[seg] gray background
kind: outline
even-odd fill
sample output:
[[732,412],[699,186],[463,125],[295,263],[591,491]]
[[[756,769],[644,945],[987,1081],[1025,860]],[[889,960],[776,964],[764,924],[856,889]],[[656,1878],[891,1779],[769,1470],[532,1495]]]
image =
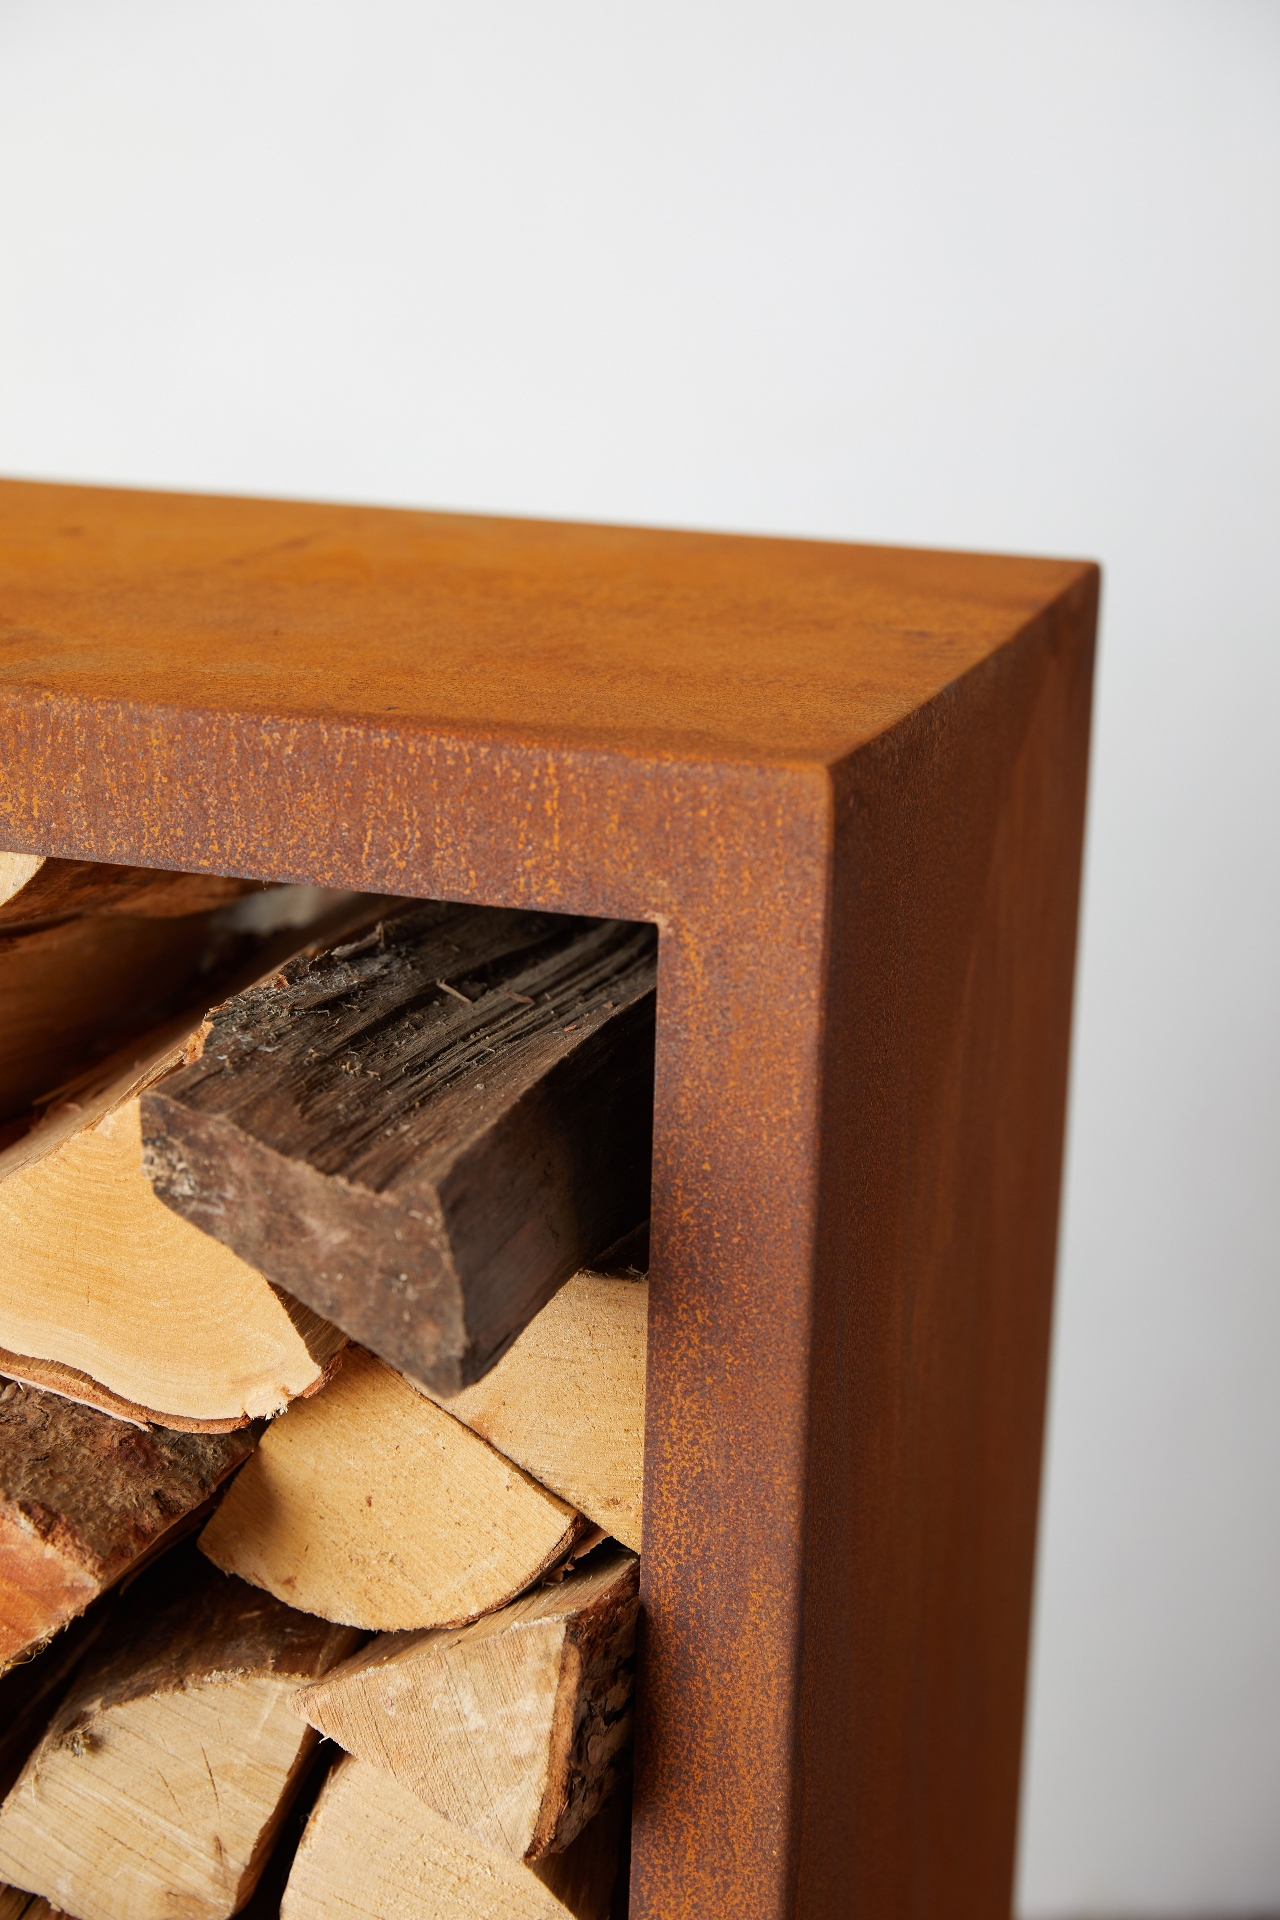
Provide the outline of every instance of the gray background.
[[1277,1222],[1278,525],[1280,458],[1280,7],[1246,0],[833,5],[581,0],[0,0],[0,467],[11,473],[1100,556],[1108,566],[1064,1242],[1024,1820],[1020,1902],[1030,1916],[1280,1910],[1280,1618]]

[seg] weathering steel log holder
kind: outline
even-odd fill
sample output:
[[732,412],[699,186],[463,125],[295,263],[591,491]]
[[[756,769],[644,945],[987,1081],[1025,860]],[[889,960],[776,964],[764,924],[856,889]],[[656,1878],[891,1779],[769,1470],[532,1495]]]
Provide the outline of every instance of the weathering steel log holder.
[[1097,574],[1081,564],[17,484],[0,488],[0,844],[13,849],[657,922],[660,944],[644,1570],[645,1629],[631,1908],[634,1919],[1008,1920],[1067,1053]]

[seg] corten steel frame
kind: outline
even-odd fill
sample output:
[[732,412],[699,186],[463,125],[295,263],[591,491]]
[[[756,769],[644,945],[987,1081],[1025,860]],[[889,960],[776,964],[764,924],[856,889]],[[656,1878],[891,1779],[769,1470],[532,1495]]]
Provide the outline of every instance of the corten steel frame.
[[644,1561],[646,1623],[631,1906],[634,1919],[1005,1920],[1009,1910],[1076,921],[1097,574],[1090,565],[292,504],[12,484],[0,488],[0,844],[12,849],[657,921],[661,935]]

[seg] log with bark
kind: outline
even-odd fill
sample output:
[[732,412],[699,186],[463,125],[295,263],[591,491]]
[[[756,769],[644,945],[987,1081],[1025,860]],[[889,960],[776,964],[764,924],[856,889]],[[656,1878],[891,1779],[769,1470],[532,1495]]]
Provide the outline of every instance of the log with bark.
[[[176,1069],[199,1039],[208,999],[89,1069],[34,1127],[0,1153],[0,1366],[10,1374],[87,1401],[122,1417],[214,1432],[277,1411],[295,1396],[318,1388],[346,1336],[158,1201],[142,1169],[140,1096],[152,1080]],[[314,940],[329,940],[345,929],[365,930],[381,902],[348,901],[316,929],[286,929],[266,941],[255,937],[233,986],[243,986]],[[166,926],[185,922],[139,921],[120,924]],[[114,925],[106,916],[88,925]]]
[[648,1284],[637,1274],[582,1272],[564,1284],[483,1380],[453,1396],[429,1396],[604,1530],[638,1552],[641,1544],[645,1382]]
[[393,1630],[463,1623],[508,1602],[571,1552],[587,1525],[581,1517],[366,1351],[353,1347],[324,1393],[295,1403],[269,1430],[201,1536],[201,1548],[219,1565],[292,1604],[368,1630]]
[[530,1865],[484,1844],[447,1821],[378,1767],[344,1756],[330,1774],[299,1847],[281,1908],[281,1920],[331,1920],[339,1912],[347,1920],[608,1920],[621,1856],[624,1803],[615,1800],[592,1821],[569,1849]]
[[639,1562],[623,1549],[601,1548],[562,1583],[541,1586],[512,1604],[457,1631],[385,1635],[294,1697],[294,1709],[346,1751],[379,1766],[447,1819],[490,1846],[528,1862],[568,1847],[624,1779],[629,1763]]
[[483,1375],[567,1276],[648,1214],[656,938],[649,926],[424,903],[362,941],[282,967],[279,978],[216,1010],[198,1058],[143,1093],[142,1121],[148,1173],[164,1203],[396,1366],[450,1394]]
[[82,1920],[171,1920],[178,1914],[225,1920],[249,1897],[318,1737],[289,1709],[290,1694],[350,1652],[357,1635],[286,1607],[182,1552],[146,1578],[128,1607],[121,1607],[73,1684],[0,1811],[0,1875]]
[[250,1456],[257,1438],[251,1429],[215,1436],[142,1429],[61,1397],[0,1378],[0,1669],[46,1640],[128,1572],[199,1515],[219,1487]]

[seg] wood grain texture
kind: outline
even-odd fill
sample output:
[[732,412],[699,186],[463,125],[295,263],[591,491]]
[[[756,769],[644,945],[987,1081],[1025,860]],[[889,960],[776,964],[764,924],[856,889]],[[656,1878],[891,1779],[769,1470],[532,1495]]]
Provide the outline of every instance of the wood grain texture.
[[[12,1375],[131,1419],[215,1432],[279,1410],[291,1397],[318,1389],[346,1341],[341,1332],[158,1201],[142,1169],[140,1094],[153,1079],[175,1071],[201,1029],[208,1000],[140,1036],[83,1073],[27,1132],[0,1153],[0,1362]],[[360,934],[384,908],[380,898],[345,900],[312,927],[286,928],[267,939],[234,937],[239,969],[222,976],[233,992],[297,954],[314,938],[324,944],[345,930]]]
[[205,915],[173,920],[91,917],[22,929],[0,928],[0,1121],[13,1120],[133,1035],[159,1022],[192,991],[218,947]]
[[530,1861],[566,1848],[624,1780],[629,1767],[639,1564],[631,1554],[604,1548],[561,1583],[541,1587],[467,1627],[452,1631],[384,1636],[293,1698],[294,1710],[349,1753],[379,1766],[447,1819],[497,1850]]
[[[1098,569],[1077,562],[30,486],[8,488],[0,524],[0,729],[15,777],[0,793],[0,844],[660,924],[642,1620],[631,1920],[714,1920],[735,1907],[766,1920],[822,1920],[899,1909],[919,1920],[1007,1920],[1042,1400],[1071,975]],[[978,990],[997,957],[1005,1001]],[[934,1182],[946,1142],[956,1177]]]
[[356,1635],[287,1608],[238,1581],[228,1580],[192,1554],[142,1602],[118,1611],[100,1646],[86,1662],[0,1812],[0,1873],[83,1920],[171,1920],[174,1913],[226,1920],[250,1894],[316,1738],[289,1709],[289,1696],[350,1651]]
[[648,1215],[656,939],[651,928],[428,903],[388,920],[362,941],[286,964],[274,979],[217,1008],[188,1064],[142,1094],[144,1163],[157,1195],[174,1211],[399,1368],[450,1392],[482,1375],[569,1273]]
[[347,1920],[568,1920],[608,1920],[620,1839],[615,1815],[608,1809],[589,1825],[572,1849],[531,1866],[483,1844],[445,1820],[384,1772],[354,1758],[342,1758],[329,1776],[301,1843],[281,1907],[281,1920],[330,1920],[338,1912]]
[[210,912],[257,888],[254,882],[205,874],[193,874],[0,852],[0,930],[77,916],[120,915],[141,918],[178,918]]
[[430,1397],[602,1528],[638,1553],[642,1534],[642,1492],[648,1287],[644,1278],[581,1272],[566,1282],[485,1378],[456,1395]]
[[241,1474],[200,1538],[201,1549],[217,1564],[296,1606],[373,1631],[462,1623],[511,1600],[569,1552],[585,1526],[580,1517],[363,1349],[352,1348],[332,1384],[312,1400],[297,1402],[269,1428],[246,1474]]
[[96,1380],[121,1402],[152,1412],[161,1422],[170,1416],[215,1427],[268,1415],[320,1383],[346,1336],[270,1285],[258,1272],[160,1204],[143,1172],[137,1079],[164,1068],[170,1049],[80,1109],[55,1143],[50,1132],[29,1136],[0,1156],[0,1345],[15,1357],[15,1372],[30,1374],[22,1358],[46,1359]]
[[0,1669],[42,1643],[83,1610],[200,1507],[253,1450],[257,1435],[243,1431],[220,1436],[144,1431],[67,1400],[0,1378]]

